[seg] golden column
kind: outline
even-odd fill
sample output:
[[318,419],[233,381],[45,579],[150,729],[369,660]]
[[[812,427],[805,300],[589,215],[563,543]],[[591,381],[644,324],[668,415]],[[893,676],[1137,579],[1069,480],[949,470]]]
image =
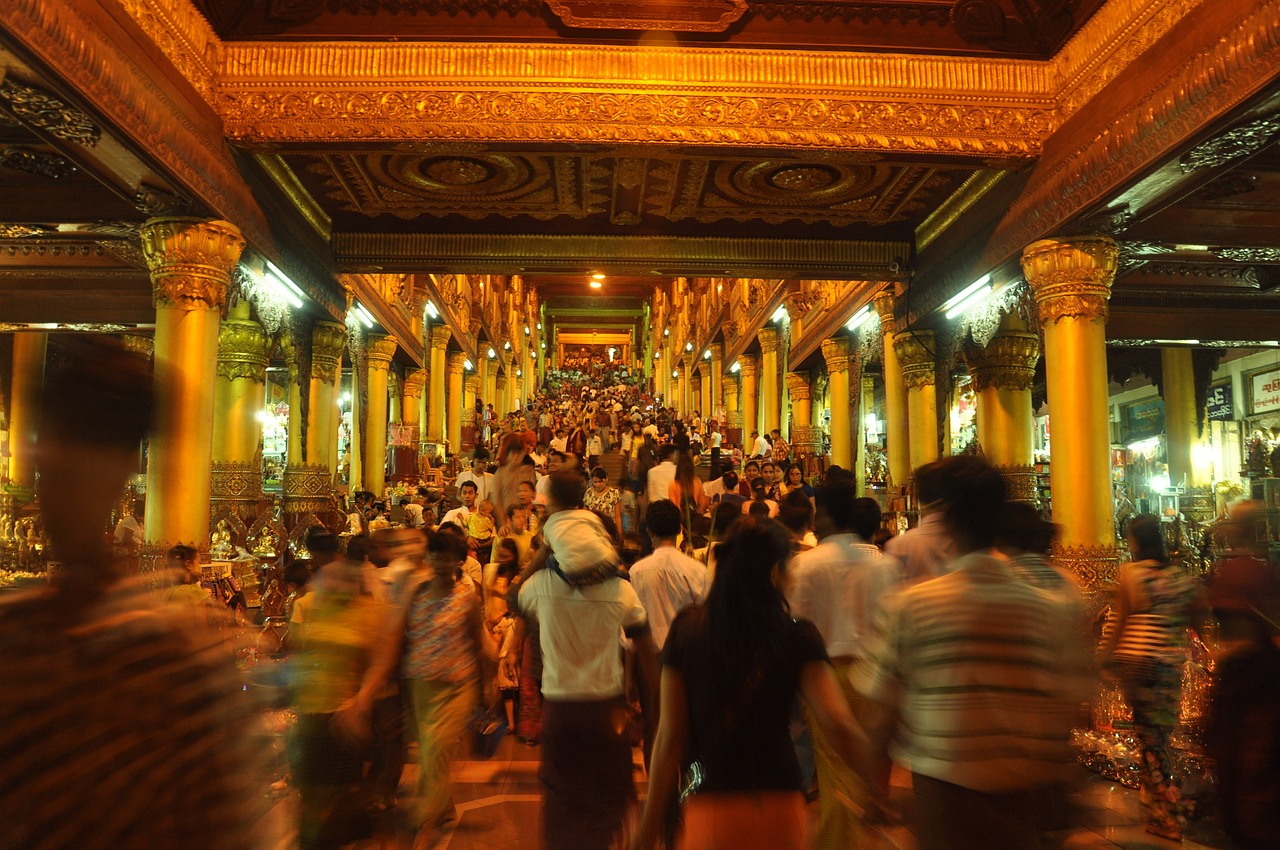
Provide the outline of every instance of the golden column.
[[[39,423],[39,412],[47,350],[47,333],[20,332],[13,334],[13,355],[9,428],[10,440],[9,479],[13,485],[30,490],[35,484],[35,452]],[[28,493],[25,498],[33,500],[33,494]]]
[[965,346],[965,356],[977,397],[977,437],[987,459],[1000,470],[1008,485],[1010,499],[1035,504],[1037,500],[1033,462],[1034,417],[1031,399],[1031,390],[1040,349],[1038,335],[1029,331],[1022,319],[1011,313],[1002,317],[998,331],[984,349],[971,341]]
[[216,379],[220,317],[232,273],[246,244],[238,229],[229,222],[176,218],[150,219],[140,231],[142,249],[150,272],[156,309],[154,357],[156,391],[164,410],[150,441],[147,481],[146,540],[159,544],[184,543],[204,547],[209,537],[214,393],[210,391]]
[[325,466],[331,474],[336,470],[337,459],[334,453],[339,414],[338,401],[341,391],[341,370],[342,356],[347,340],[346,326],[334,322],[322,321],[315,324],[312,331],[312,365],[310,378],[306,457],[308,466]]
[[1188,348],[1163,348],[1161,353],[1166,429],[1166,449],[1171,485],[1180,486],[1185,478],[1186,486],[1193,488],[1207,486],[1212,482],[1212,466],[1205,460],[1205,452],[1197,451],[1203,444],[1203,429],[1206,413],[1203,407],[1197,408],[1192,350]]
[[476,421],[475,406],[478,395],[480,383],[480,378],[474,371],[465,375],[464,382],[464,406],[462,412],[462,419],[463,425],[468,425],[478,427],[482,424]]
[[752,354],[743,354],[739,358],[741,381],[740,393],[742,417],[742,443],[745,457],[751,453],[750,435],[752,431],[759,429],[758,384],[759,368],[759,358]]
[[906,483],[912,472],[910,457],[910,426],[907,415],[906,390],[900,363],[893,344],[897,331],[897,324],[894,312],[896,299],[888,289],[874,296],[874,304],[880,320],[883,339],[882,365],[885,388],[885,438],[888,472],[891,483],[896,486]]
[[379,335],[370,335],[365,345],[368,364],[367,421],[366,445],[363,472],[363,488],[375,494],[375,498],[381,498],[385,488],[388,427],[388,372],[397,347],[394,337]]
[[417,369],[411,371],[406,375],[402,385],[404,399],[402,404],[403,418],[403,424],[417,429],[421,428],[421,401],[427,382],[427,372],[423,369]]
[[456,351],[448,353],[447,364],[447,395],[446,399],[447,417],[446,438],[451,454],[461,452],[461,435],[462,413],[464,404],[463,375],[466,356],[464,352]]
[[261,416],[265,408],[266,380],[269,340],[261,325],[250,318],[250,304],[242,298],[229,311],[219,330],[212,439],[211,500],[215,515],[222,513],[221,508],[224,503],[243,520],[252,516],[262,495],[262,472],[258,455],[262,436]]
[[939,458],[939,436],[935,374],[935,340],[932,331],[921,330],[901,333],[894,336],[893,347],[906,389],[907,417],[909,421],[909,464],[912,471]]
[[[507,349],[502,350],[502,374],[507,376],[507,389],[502,394],[502,415],[505,416],[516,411],[516,397],[520,390],[520,384],[516,375],[516,355]],[[458,394],[455,398],[462,398],[462,388],[458,386]]]
[[703,379],[699,371],[693,370],[690,374],[689,391],[690,389],[690,402],[689,413],[695,410],[699,410],[702,406],[703,388]]
[[433,443],[443,443],[445,438],[446,406],[446,352],[450,337],[450,331],[446,325],[439,324],[431,328],[428,396],[426,413],[427,417],[427,441]]
[[302,465],[304,461],[302,439],[301,410],[301,368],[296,351],[286,330],[283,334],[283,345],[289,380],[288,389],[288,405],[286,467]]
[[713,418],[722,419],[726,417],[718,411],[725,407],[724,395],[723,352],[723,344],[715,343],[708,346],[712,356],[708,360],[709,392],[709,411],[704,411],[704,415]]
[[789,434],[793,455],[817,456],[821,451],[822,446],[821,431],[812,425],[812,391],[810,372],[789,372],[785,379],[790,404],[791,418]]
[[689,367],[686,362],[687,358],[682,358],[677,368],[676,401],[675,405],[681,418],[687,414],[690,404],[690,390]]
[[763,434],[780,428],[779,367],[778,360],[780,341],[778,332],[775,328],[767,327],[761,329],[758,336],[762,353],[760,371],[760,429]]
[[1105,334],[1108,300],[1117,265],[1117,245],[1106,236],[1083,236],[1064,241],[1042,240],[1029,245],[1022,254],[1021,265],[1037,301],[1044,342],[1047,393],[1052,426],[1051,469],[1053,519],[1062,529],[1056,560],[1076,574],[1087,591],[1096,596],[1115,581],[1116,555],[1110,470],[1110,433]]
[[743,422],[738,380],[737,376],[733,374],[724,377],[721,384],[725,411],[725,422],[721,425],[726,444],[742,442],[740,433],[731,437],[730,431],[735,430],[741,432]]
[[477,388],[477,395],[483,404],[492,402],[492,396],[489,387],[489,378],[491,362],[487,356],[487,343],[479,342],[477,349],[478,362],[476,366],[476,373],[478,381]]
[[830,423],[831,463],[853,471],[854,455],[851,434],[851,425],[847,413],[850,408],[850,346],[848,338],[836,337],[823,341],[821,351],[827,366],[829,380],[828,387],[831,415]]

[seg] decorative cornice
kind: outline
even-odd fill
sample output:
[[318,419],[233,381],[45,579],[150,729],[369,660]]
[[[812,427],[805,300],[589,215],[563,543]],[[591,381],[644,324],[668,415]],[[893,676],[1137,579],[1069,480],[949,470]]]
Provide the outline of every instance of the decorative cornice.
[[1029,391],[1033,384],[1040,351],[1038,334],[1008,330],[1001,330],[985,348],[970,341],[965,347],[964,356],[973,379],[974,389],[979,391],[991,388],[1008,390]]
[[785,375],[785,382],[789,397],[794,401],[810,401],[812,397],[812,387],[809,373],[790,372]]
[[332,236],[332,220],[322,207],[305,187],[282,157],[276,154],[259,153],[255,155],[255,159],[274,183],[278,186],[298,212],[317,233],[327,242]]
[[224,305],[231,274],[235,268],[245,244],[239,229],[229,222],[179,218],[149,220],[140,231],[143,252],[151,275],[156,305],[174,305],[189,309],[221,309]]
[[339,378],[343,355],[349,339],[348,331],[345,325],[324,321],[318,321],[312,329],[312,376],[326,384],[333,385]]
[[834,337],[822,342],[821,351],[829,373],[833,374],[840,373],[848,373],[850,368],[850,351],[851,347],[848,339],[844,337]]
[[996,186],[1009,172],[1004,170],[982,169],[970,176],[947,200],[931,213],[916,229],[916,252],[922,251],[972,208]]
[[338,262],[348,268],[375,267],[390,270],[421,271],[426,256],[439,268],[461,273],[507,273],[515,265],[531,273],[545,270],[561,274],[566,267],[580,267],[583,257],[609,257],[609,272],[650,275],[655,267],[681,274],[712,274],[748,278],[784,267],[795,270],[796,277],[889,278],[894,260],[910,254],[910,243],[841,240],[704,237],[529,234],[365,233],[336,233],[333,242]]
[[679,3],[654,3],[650,0],[613,0],[607,3],[591,2],[587,0],[545,0],[551,11],[570,27],[597,29],[650,30],[687,32],[722,32],[739,19],[747,10],[747,0],[683,0]]
[[924,330],[917,330],[896,334],[893,339],[893,349],[899,360],[904,383],[908,389],[918,389],[935,384],[935,362],[936,340],[932,331]]
[[378,369],[384,372],[390,367],[397,349],[397,342],[394,337],[379,335],[369,335],[366,341],[366,351],[370,369]]
[[223,116],[229,136],[246,141],[352,141],[385,140],[530,141],[795,146],[873,150],[916,150],[988,157],[1032,158],[1056,125],[1046,64],[1015,60],[857,53],[574,44],[348,43],[237,43],[225,45],[215,109]]
[[0,73],[0,104],[23,124],[61,140],[72,142],[88,147],[95,147],[101,139],[101,129],[82,111],[68,104],[58,97],[39,88],[21,83]]
[[1198,170],[1216,168],[1231,164],[1260,150],[1280,131],[1280,118],[1264,117],[1232,128],[1197,145],[1180,158],[1179,165],[1183,173],[1190,173]]
[[1022,269],[1036,299],[1042,326],[1053,324],[1064,318],[1105,321],[1111,288],[1117,267],[1118,249],[1114,240],[1105,236],[1081,236],[1068,241],[1047,239],[1038,241],[1026,247],[1021,258]]
[[119,4],[139,25],[165,56],[192,85],[207,102],[213,93],[222,51],[221,41],[209,23],[194,7],[190,0],[119,0]]
[[258,322],[247,319],[230,318],[223,321],[219,328],[217,375],[228,380],[246,379],[259,383],[265,383],[269,340],[263,328]]

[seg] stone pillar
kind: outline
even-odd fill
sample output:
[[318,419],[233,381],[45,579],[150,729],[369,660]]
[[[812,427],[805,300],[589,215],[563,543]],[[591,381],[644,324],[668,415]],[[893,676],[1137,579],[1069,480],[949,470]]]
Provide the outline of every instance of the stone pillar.
[[1203,445],[1202,437],[1206,411],[1196,405],[1192,350],[1188,348],[1166,348],[1161,350],[1166,430],[1166,449],[1171,485],[1180,486],[1185,478],[1186,486],[1193,488],[1206,486],[1211,483],[1212,473],[1211,465],[1205,461],[1205,453],[1196,449]]
[[431,328],[430,342],[429,384],[427,406],[427,442],[440,443],[445,440],[446,403],[446,352],[450,336],[449,328],[442,323]]
[[483,401],[487,404],[492,404],[494,414],[497,416],[500,406],[498,386],[499,364],[496,359],[488,359],[487,354],[482,357],[486,370],[483,386],[481,392]]
[[219,330],[216,380],[214,389],[213,460],[211,471],[211,505],[214,517],[228,509],[244,520],[252,517],[262,496],[262,471],[258,454],[262,438],[262,416],[265,404],[269,340],[261,325],[250,318],[250,304],[242,298],[228,313]]
[[759,368],[759,359],[753,354],[743,354],[739,358],[741,381],[740,393],[742,422],[742,443],[745,457],[751,453],[750,437],[751,431],[759,429],[758,384]]
[[1084,236],[1062,241],[1049,239],[1036,242],[1025,248],[1020,263],[1036,299],[1044,342],[1047,391],[1052,430],[1051,471],[1053,519],[1062,529],[1056,558],[1062,567],[1072,570],[1093,599],[1105,595],[1115,580],[1117,567],[1110,468],[1110,435],[1105,330],[1109,296],[1117,265],[1117,245],[1106,236]]
[[759,331],[759,340],[762,352],[760,372],[760,431],[764,434],[780,428],[781,420],[779,390],[779,375],[778,356],[780,341],[778,331],[770,326]]
[[492,403],[492,395],[489,386],[489,374],[491,370],[491,362],[487,356],[487,345],[483,341],[478,344],[476,371],[477,381],[477,396],[482,403]]
[[1015,315],[1006,313],[995,336],[984,349],[970,341],[964,351],[977,399],[977,438],[987,459],[1000,470],[1008,486],[1010,499],[1034,504],[1038,501],[1033,463],[1034,417],[1031,400],[1031,389],[1039,356],[1039,336],[1028,331],[1024,322]]
[[709,394],[709,411],[704,411],[704,415],[715,419],[719,414],[719,410],[726,407],[724,399],[723,345],[718,342],[707,347],[712,354],[708,362]]
[[830,423],[831,463],[853,471],[856,454],[853,450],[851,424],[847,415],[850,403],[850,343],[843,336],[825,340],[822,344],[822,354],[827,366],[829,379],[828,387],[831,415]]
[[479,374],[472,372],[464,375],[464,406],[461,412],[462,420],[461,430],[462,434],[462,451],[472,450],[481,441],[478,431],[482,424],[476,415],[475,408],[480,382]]
[[326,467],[331,474],[336,471],[337,459],[333,454],[339,411],[337,401],[340,396],[342,355],[347,339],[346,326],[322,320],[314,325],[312,332],[312,348],[306,452],[306,464]]
[[36,468],[35,454],[39,425],[39,414],[47,349],[47,333],[13,333],[13,355],[9,426],[10,442],[9,476],[12,486],[24,488],[26,501],[33,501]]
[[299,466],[305,462],[302,440],[302,386],[301,365],[298,361],[296,351],[286,336],[285,357],[289,375],[288,394],[288,405],[286,467]]
[[447,390],[446,394],[447,426],[446,438],[450,453],[457,453],[461,451],[462,443],[461,427],[462,423],[462,411],[465,404],[463,382],[464,367],[466,356],[464,352],[456,351],[448,353],[447,364]]
[[232,273],[246,244],[238,229],[229,222],[176,218],[149,220],[140,231],[142,249],[149,268],[156,308],[154,359],[156,391],[163,411],[149,444],[145,537],[150,543],[206,546],[209,539],[214,393],[210,391],[216,381],[220,316]]
[[675,405],[681,417],[687,415],[690,405],[690,400],[689,370],[687,365],[682,362],[677,368],[678,372],[677,379],[677,388],[676,392],[677,400]]
[[696,409],[701,413],[704,384],[703,378],[699,372],[693,371],[690,375],[690,405],[689,410],[690,414]]
[[906,389],[907,417],[909,421],[909,466],[912,471],[939,458],[939,436],[934,354],[936,343],[932,331],[919,330],[897,334],[894,339],[893,346]]
[[736,374],[728,374],[721,382],[725,411],[725,422],[721,425],[725,445],[740,445],[742,441],[742,415],[738,379]]
[[397,347],[396,340],[391,336],[369,335],[366,345],[368,388],[368,403],[366,443],[363,476],[363,488],[381,498],[386,482],[386,460],[389,416],[388,395],[388,372]]
[[875,295],[874,304],[880,319],[883,342],[882,364],[885,387],[885,439],[889,481],[894,487],[906,483],[912,472],[910,456],[910,428],[907,415],[906,390],[901,368],[893,343],[897,330],[895,314],[895,299],[891,291],[885,290]]

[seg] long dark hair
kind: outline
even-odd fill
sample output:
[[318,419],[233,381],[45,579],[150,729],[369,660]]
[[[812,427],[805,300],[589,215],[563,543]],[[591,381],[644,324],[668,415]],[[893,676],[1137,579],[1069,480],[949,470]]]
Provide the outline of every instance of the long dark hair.
[[774,583],[775,569],[784,564],[790,552],[788,535],[782,526],[772,520],[744,517],[735,524],[724,541],[717,546],[716,576],[706,599],[707,631],[714,652],[732,681],[747,681],[767,665],[768,659],[781,655],[783,632],[790,620],[789,606],[783,592]]
[[1131,519],[1126,528],[1126,534],[1133,540],[1132,555],[1137,560],[1152,560],[1162,563],[1167,563],[1168,558],[1159,518],[1152,514],[1141,514]]

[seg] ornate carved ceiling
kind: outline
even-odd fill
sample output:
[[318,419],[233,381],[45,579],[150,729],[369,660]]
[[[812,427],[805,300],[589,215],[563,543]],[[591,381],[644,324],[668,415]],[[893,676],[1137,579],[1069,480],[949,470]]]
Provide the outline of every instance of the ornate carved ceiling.
[[683,42],[740,46],[865,48],[974,54],[987,53],[1044,58],[1053,54],[1100,7],[1102,0],[957,0],[605,0],[329,0],[320,3],[291,0],[196,0],[222,38],[229,40],[268,38],[423,38],[447,40],[502,39],[605,39],[633,42],[643,30],[673,33]]
[[433,144],[424,152],[403,144],[392,150],[288,152],[282,158],[310,198],[298,198],[300,206],[318,206],[336,229],[348,231],[401,231],[421,229],[421,217],[434,219],[430,230],[509,232],[509,219],[522,219],[522,230],[564,232],[565,227],[592,232],[667,232],[678,222],[682,233],[708,235],[778,235],[776,225],[786,225],[788,235],[849,238],[905,238],[975,172],[973,165],[897,161],[872,154],[814,152],[710,155],[651,147],[570,151],[494,146]]

